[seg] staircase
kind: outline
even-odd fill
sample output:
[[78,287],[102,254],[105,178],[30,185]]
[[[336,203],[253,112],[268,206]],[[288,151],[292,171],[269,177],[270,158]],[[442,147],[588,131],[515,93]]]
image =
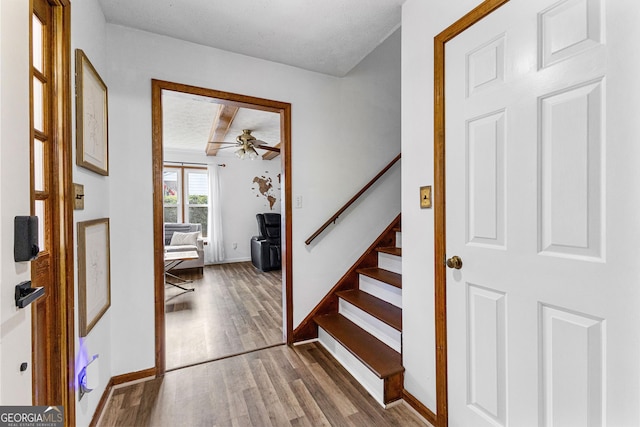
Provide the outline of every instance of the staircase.
[[326,299],[325,310],[316,310],[312,320],[317,326],[317,336],[319,341],[383,407],[402,397],[404,368],[402,364],[402,315],[401,238],[400,221],[399,216],[395,221],[369,250],[372,254],[365,253],[353,270],[358,280],[349,280],[349,272],[343,279],[345,284],[341,286],[337,285]]

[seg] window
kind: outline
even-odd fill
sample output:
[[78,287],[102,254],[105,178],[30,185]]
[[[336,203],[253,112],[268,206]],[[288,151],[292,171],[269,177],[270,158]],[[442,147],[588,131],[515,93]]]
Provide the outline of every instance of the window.
[[187,217],[186,222],[202,224],[203,236],[206,237],[208,224],[208,175],[206,170],[203,171],[185,170],[185,192],[187,196],[185,202]]
[[195,168],[167,166],[163,172],[164,214],[164,222],[177,223],[198,223],[202,225],[202,233],[203,237],[207,237],[208,219],[208,174],[206,169],[202,168]]
[[38,239],[40,251],[49,251],[51,235],[47,231],[52,221],[51,213],[50,182],[49,164],[51,157],[52,126],[51,113],[51,86],[50,82],[52,73],[49,54],[46,50],[51,41],[51,17],[46,4],[39,2],[35,5],[32,17],[32,113],[31,117],[32,123],[32,146],[31,151],[33,172],[31,185],[32,191],[33,212],[38,218]]
[[178,168],[165,168],[163,175],[164,210],[164,222],[171,223],[175,223],[182,222],[182,216],[181,199],[180,195],[182,171]]

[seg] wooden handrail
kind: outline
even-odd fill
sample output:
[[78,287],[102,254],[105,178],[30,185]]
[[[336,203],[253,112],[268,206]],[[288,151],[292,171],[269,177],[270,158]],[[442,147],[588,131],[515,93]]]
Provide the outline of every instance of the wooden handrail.
[[386,166],[371,180],[355,195],[343,206],[316,231],[306,240],[304,241],[307,246],[330,225],[335,222],[344,211],[348,208],[364,193],[381,177],[401,158],[401,154],[398,154],[396,158],[395,158]]

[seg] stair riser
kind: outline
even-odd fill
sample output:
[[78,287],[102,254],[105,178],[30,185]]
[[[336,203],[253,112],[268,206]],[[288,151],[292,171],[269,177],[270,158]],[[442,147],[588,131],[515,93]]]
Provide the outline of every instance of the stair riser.
[[379,252],[378,255],[378,267],[387,270],[391,271],[398,274],[402,274],[402,260],[400,256]]
[[401,333],[388,325],[348,302],[341,299],[339,301],[339,313],[396,351],[401,353],[402,349],[401,342]]
[[361,274],[359,277],[359,289],[392,304],[402,309],[402,290],[393,286]]
[[397,233],[396,231],[396,247],[401,248],[402,248],[402,232],[398,231]]
[[320,327],[318,329],[318,340],[337,361],[363,386],[380,405],[385,406],[384,399],[384,380],[379,378],[374,374],[368,368],[332,337]]

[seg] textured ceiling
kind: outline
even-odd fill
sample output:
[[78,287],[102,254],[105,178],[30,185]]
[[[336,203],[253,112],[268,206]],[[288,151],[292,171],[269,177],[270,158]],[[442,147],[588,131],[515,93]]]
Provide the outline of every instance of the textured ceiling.
[[[163,117],[163,148],[167,150],[192,151],[204,153],[219,105],[212,98],[164,90],[162,95]],[[272,146],[280,142],[280,114],[245,108],[240,108],[235,117],[224,141],[229,142],[235,142],[236,137],[241,134],[243,129],[252,129],[252,135]],[[218,151],[218,157],[233,156],[235,151],[232,147]]]
[[164,0],[98,0],[108,22],[139,29],[221,49],[331,75],[344,76],[400,25],[402,0]]

